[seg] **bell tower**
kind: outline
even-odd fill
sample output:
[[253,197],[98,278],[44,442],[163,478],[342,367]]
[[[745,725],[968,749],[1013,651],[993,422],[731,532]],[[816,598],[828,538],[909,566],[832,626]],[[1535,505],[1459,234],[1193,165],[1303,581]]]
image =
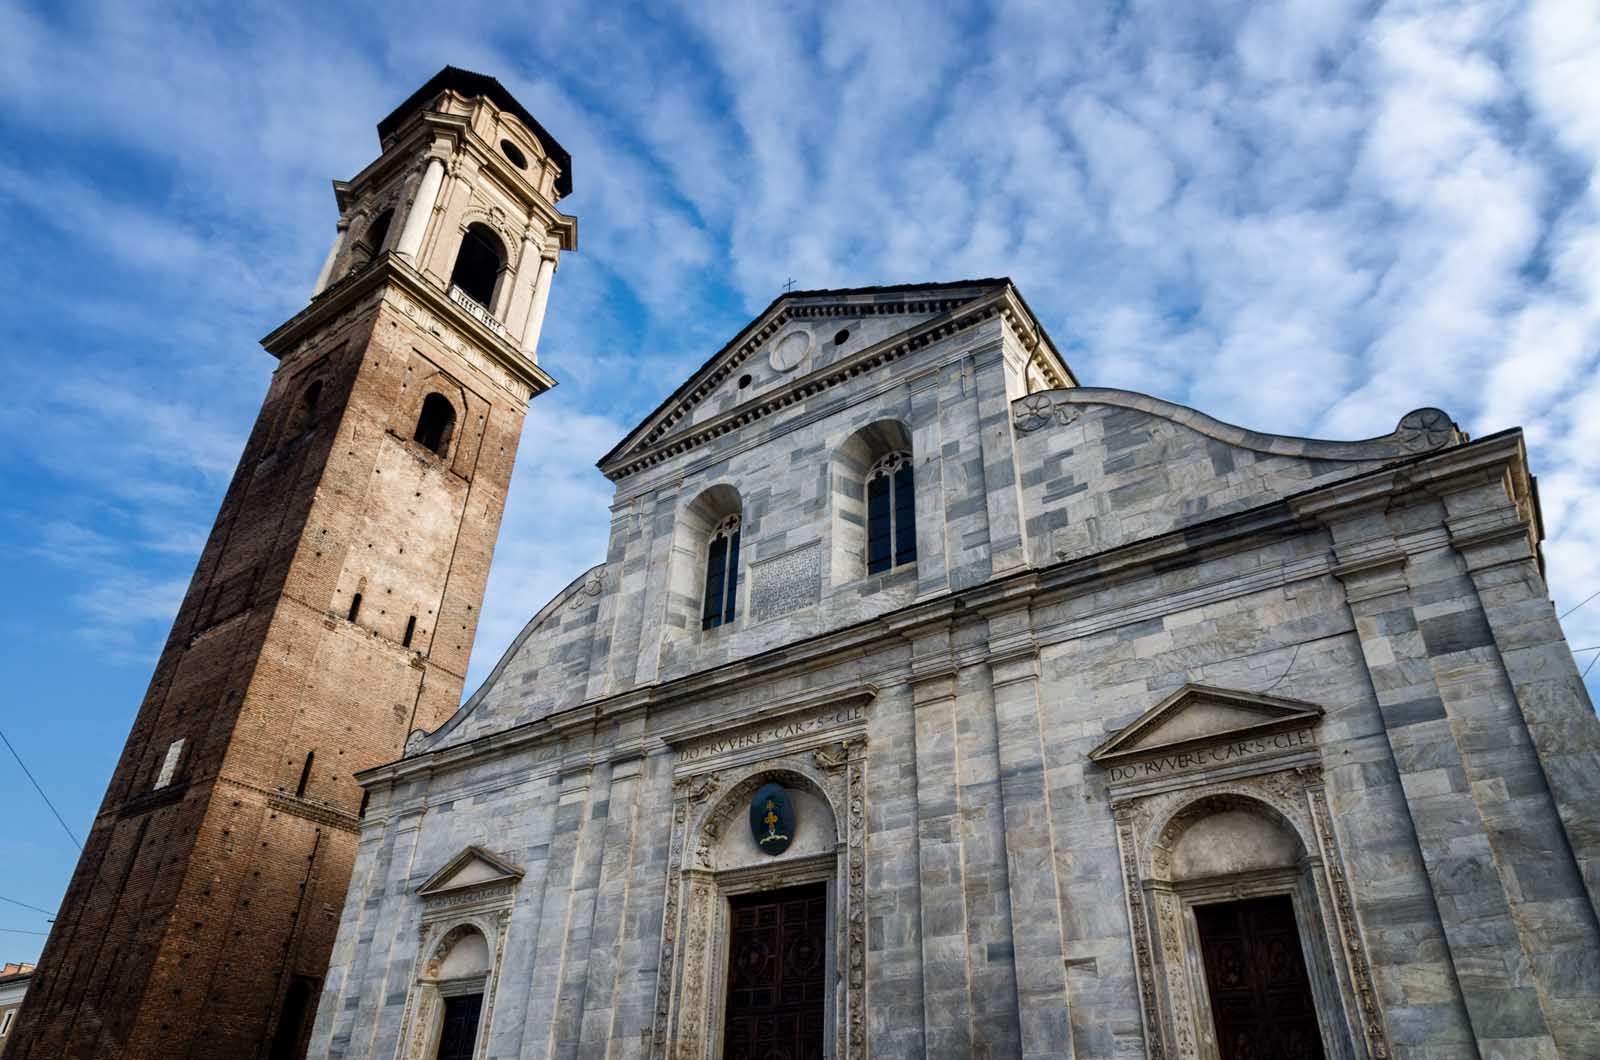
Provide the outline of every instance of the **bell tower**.
[[89,836],[6,1053],[7,1060],[225,1058],[295,1060],[303,1054],[355,855],[362,796],[353,774],[400,757],[410,731],[435,728],[457,710],[527,402],[555,383],[536,363],[538,341],[559,251],[576,249],[576,220],[555,208],[571,187],[570,156],[494,78],[446,67],[378,125],[382,154],[350,181],[334,183],[340,213],[336,236],[307,307],[262,340],[279,364]]

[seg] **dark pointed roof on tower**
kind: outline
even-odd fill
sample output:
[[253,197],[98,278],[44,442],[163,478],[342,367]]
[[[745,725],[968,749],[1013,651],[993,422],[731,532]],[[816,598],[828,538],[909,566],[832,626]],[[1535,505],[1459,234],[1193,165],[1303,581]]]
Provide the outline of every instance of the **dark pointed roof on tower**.
[[487,98],[501,108],[514,114],[527,126],[560,170],[555,189],[562,197],[572,192],[571,156],[528,111],[496,78],[452,66],[446,66],[379,123],[377,129],[380,140],[386,139],[408,118],[444,91],[452,90],[464,96]]

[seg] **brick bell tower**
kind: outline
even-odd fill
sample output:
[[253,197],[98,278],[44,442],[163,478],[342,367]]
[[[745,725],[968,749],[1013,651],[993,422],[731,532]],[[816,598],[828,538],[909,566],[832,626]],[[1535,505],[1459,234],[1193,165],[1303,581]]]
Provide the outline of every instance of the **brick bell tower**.
[[73,876],[5,1059],[295,1060],[303,1053],[354,859],[363,796],[352,774],[399,757],[411,730],[435,728],[457,710],[527,401],[555,384],[536,364],[535,351],[559,251],[576,249],[576,221],[554,205],[571,190],[570,156],[495,79],[447,67],[377,126],[383,153],[352,180],[335,183],[339,231],[308,306],[262,341],[280,362]]

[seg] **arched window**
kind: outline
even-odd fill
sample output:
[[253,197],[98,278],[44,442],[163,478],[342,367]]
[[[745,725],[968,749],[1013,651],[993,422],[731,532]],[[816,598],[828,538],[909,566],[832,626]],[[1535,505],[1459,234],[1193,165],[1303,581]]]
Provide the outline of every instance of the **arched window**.
[[390,208],[381,212],[368,227],[362,240],[366,245],[371,256],[375,257],[382,253],[394,215],[394,210]]
[[291,1060],[303,1054],[300,1046],[307,1015],[313,1000],[314,982],[301,976],[293,976],[286,992],[280,1012],[269,1055],[272,1060]]
[[299,407],[296,412],[291,435],[298,435],[311,427],[315,422],[324,382],[318,380],[311,383],[302,395]]
[[723,520],[713,533],[708,551],[702,619],[702,629],[711,629],[735,620],[739,556],[740,520],[738,515],[732,515]]
[[884,456],[875,462],[869,471],[866,483],[867,518],[867,569],[869,574],[879,573],[916,560],[915,498],[913,469],[910,454],[903,452],[895,452]]
[[469,1060],[475,1053],[483,1004],[485,978],[491,970],[492,961],[487,941],[479,932],[467,927],[457,927],[447,937],[448,952],[430,970],[442,1009],[438,1026],[437,1060]]
[[450,283],[485,309],[492,310],[494,295],[499,273],[504,263],[504,248],[500,240],[488,226],[481,223],[473,223],[465,232],[451,276]]
[[449,443],[456,415],[453,405],[441,393],[431,393],[424,400],[412,439],[437,454],[444,455]]

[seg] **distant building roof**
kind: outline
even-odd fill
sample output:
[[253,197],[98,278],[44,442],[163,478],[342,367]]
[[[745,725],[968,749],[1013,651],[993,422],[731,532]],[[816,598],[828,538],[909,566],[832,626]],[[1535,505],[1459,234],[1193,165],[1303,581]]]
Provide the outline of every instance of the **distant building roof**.
[[446,66],[379,123],[377,129],[380,139],[385,139],[408,118],[445,90],[453,90],[465,96],[487,98],[503,109],[512,112],[527,126],[560,169],[555,188],[561,196],[569,195],[572,189],[571,156],[502,84],[493,77],[450,66]]
[[35,965],[23,962],[6,962],[0,969],[0,981],[15,979],[31,976],[35,969]]

